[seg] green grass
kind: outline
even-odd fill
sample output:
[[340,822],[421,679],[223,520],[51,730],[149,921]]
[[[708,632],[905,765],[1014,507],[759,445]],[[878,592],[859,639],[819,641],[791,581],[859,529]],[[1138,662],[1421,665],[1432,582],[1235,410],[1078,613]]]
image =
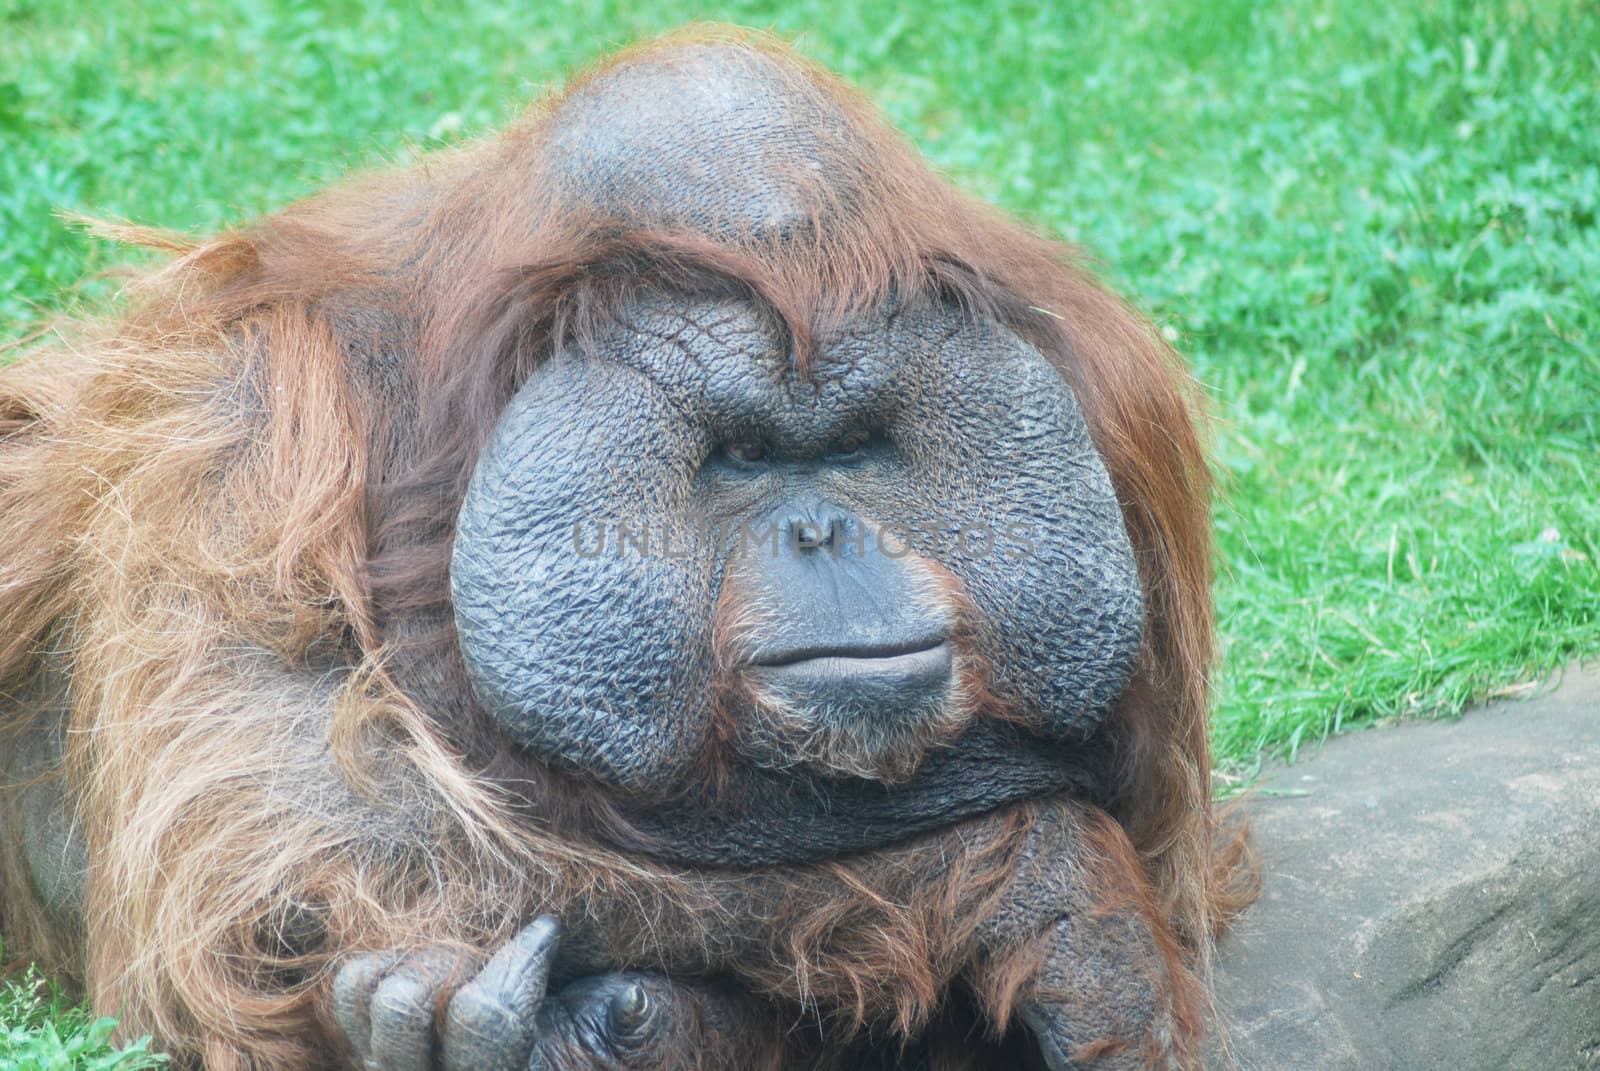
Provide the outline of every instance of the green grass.
[[1224,651],[1215,722],[1220,759],[1233,765],[1371,720],[1452,711],[1600,647],[1600,20],[1582,0],[1402,3],[1384,0],[1002,3],[908,9],[897,3],[525,3],[421,6],[266,1],[128,5],[0,2],[0,337],[61,308],[80,279],[126,256],[74,233],[53,214],[66,210],[205,231],[276,207],[349,169],[487,131],[577,63],[695,16],[776,29],[868,90],[957,182],[1084,245],[1190,356],[1215,400]]
[[[145,1071],[166,1066],[166,1057],[150,1053],[148,1038],[118,1048],[109,1041],[117,1023],[109,1018],[94,1019],[87,1011],[64,1000],[58,990],[30,969],[14,978],[0,977],[0,1071]],[[0,963],[5,948],[0,943]]]

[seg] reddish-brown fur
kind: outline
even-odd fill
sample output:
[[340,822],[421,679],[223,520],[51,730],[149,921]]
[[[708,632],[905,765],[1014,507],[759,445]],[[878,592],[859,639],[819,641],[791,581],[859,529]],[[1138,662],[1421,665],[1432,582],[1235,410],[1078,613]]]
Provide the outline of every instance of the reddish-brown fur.
[[[450,524],[485,432],[540,353],[589,336],[640,286],[743,295],[768,310],[804,362],[814,340],[888,296],[939,290],[1011,325],[1056,363],[1075,390],[1123,505],[1147,597],[1145,641],[1135,679],[1114,715],[1116,798],[1087,858],[1108,910],[1130,908],[1148,920],[1172,969],[1171,1004],[1192,1060],[1212,932],[1247,892],[1238,847],[1222,850],[1209,798],[1206,718],[1211,639],[1209,487],[1184,370],[1148,324],[1079,266],[1071,253],[949,189],[852,91],[764,39],[712,37],[774,55],[795,77],[824,84],[882,151],[852,214],[831,222],[825,241],[791,246],[624,230],[571,204],[544,212],[540,148],[551,106],[541,107],[498,139],[349,183],[233,232],[195,243],[111,227],[110,234],[172,250],[172,262],[130,283],[124,309],[19,355],[0,372],[0,681],[13,732],[38,732],[59,705],[69,717],[67,776],[93,855],[82,929],[41,912],[14,851],[0,852],[0,914],[20,950],[85,985],[96,1007],[215,1068],[304,1068],[325,1060],[320,1004],[337,957],[356,949],[443,943],[490,951],[541,910],[602,921],[622,962],[658,961],[651,935],[670,925],[695,927],[710,962],[729,916],[781,888],[766,962],[737,964],[748,984],[849,1025],[884,1020],[911,1034],[933,1018],[975,930],[1006,885],[1030,808],[990,817],[970,840],[922,838],[886,868],[879,857],[795,869],[738,885],[646,864],[600,845],[636,837],[603,796],[512,755],[468,701],[445,609]],[[1024,960],[992,969],[977,999],[1002,1021],[1028,976]],[[906,884],[902,863],[924,857],[935,879]]]

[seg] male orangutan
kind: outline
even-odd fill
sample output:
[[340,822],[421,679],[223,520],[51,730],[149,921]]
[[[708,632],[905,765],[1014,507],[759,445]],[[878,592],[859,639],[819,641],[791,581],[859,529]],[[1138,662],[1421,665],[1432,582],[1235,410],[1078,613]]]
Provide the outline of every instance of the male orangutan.
[[952,190],[856,93],[770,40],[706,31],[623,52],[493,139],[345,185],[198,244],[123,227],[120,235],[176,254],[132,286],[118,315],[17,355],[0,374],[0,700],[6,775],[0,906],[10,947],[84,986],[94,1007],[156,1037],[183,1067],[284,1068],[1194,1067],[1210,938],[1241,887],[1240,847],[1216,834],[1207,786],[1208,487],[1181,367],[1145,323],[1056,246]]

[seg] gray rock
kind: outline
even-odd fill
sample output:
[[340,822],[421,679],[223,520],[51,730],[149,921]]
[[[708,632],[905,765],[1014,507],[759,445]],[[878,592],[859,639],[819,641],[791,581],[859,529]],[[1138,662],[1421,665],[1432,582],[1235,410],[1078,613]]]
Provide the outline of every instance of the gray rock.
[[1529,1069],[1535,1071],[1600,1068],[1600,671],[1571,669],[1557,690],[1527,701],[1496,704],[1452,722],[1412,723],[1335,738],[1313,756],[1266,776],[1248,809],[1267,871],[1263,896],[1222,944],[1216,987],[1239,1067],[1248,1071],[1315,1069]]

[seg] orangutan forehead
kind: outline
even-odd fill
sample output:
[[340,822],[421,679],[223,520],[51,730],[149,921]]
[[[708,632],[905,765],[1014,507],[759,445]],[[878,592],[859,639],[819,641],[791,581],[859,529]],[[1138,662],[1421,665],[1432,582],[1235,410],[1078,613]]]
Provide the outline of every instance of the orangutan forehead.
[[[951,404],[934,398],[919,398],[917,384],[936,389],[994,366],[1010,367],[1017,383],[1038,372],[1042,391],[1070,392],[1037,352],[1001,325],[972,320],[958,308],[928,301],[909,308],[877,310],[819,338],[810,359],[799,363],[781,326],[757,306],[738,300],[675,300],[663,297],[644,301],[626,311],[589,347],[567,347],[554,362],[609,366],[613,371],[593,374],[611,390],[643,390],[661,399],[697,429],[718,429],[717,435],[755,438],[792,457],[810,457],[853,430],[887,430],[901,423],[909,412]],[[987,400],[953,407],[964,410],[994,403]]]
[[768,309],[746,300],[654,294],[619,312],[592,356],[644,370],[671,369],[676,378],[713,381],[725,376],[739,382],[751,376],[806,393],[829,393],[848,382],[856,388],[911,371],[958,336],[957,349],[972,350],[1017,343],[1014,335],[999,325],[974,320],[956,306],[924,296],[906,306],[892,301],[816,332],[813,353],[798,363],[787,327]]
[[601,72],[568,94],[551,118],[548,160],[557,194],[632,225],[682,228],[713,236],[788,237],[825,218],[851,197],[851,178],[866,164],[856,123],[802,68],[781,65],[757,50],[707,43],[642,57]]

